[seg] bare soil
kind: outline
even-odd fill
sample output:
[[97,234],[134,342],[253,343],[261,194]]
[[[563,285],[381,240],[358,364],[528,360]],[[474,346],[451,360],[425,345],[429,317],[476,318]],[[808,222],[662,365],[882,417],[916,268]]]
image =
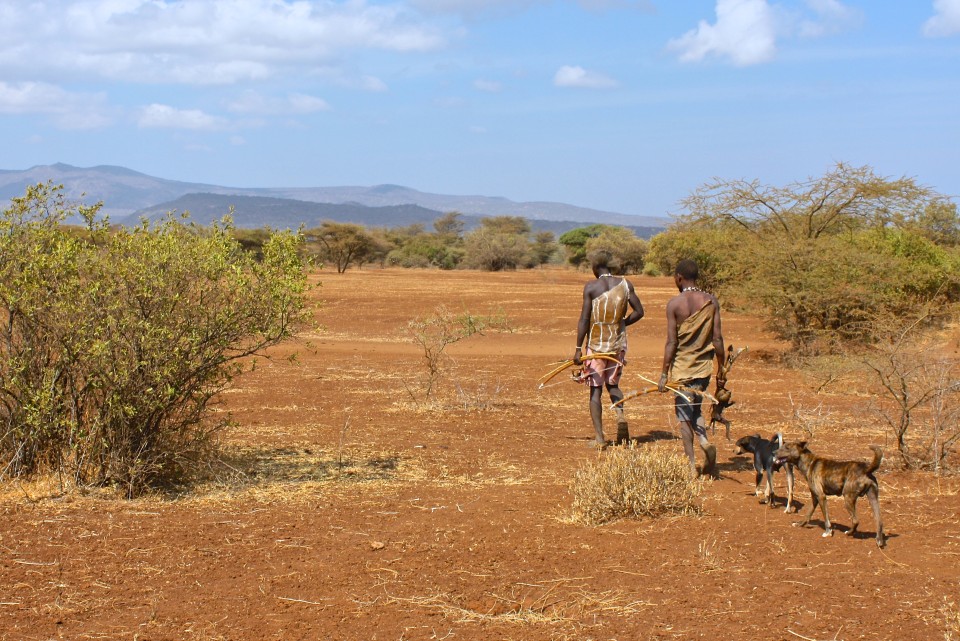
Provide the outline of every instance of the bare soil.
[[[716,433],[721,476],[705,486],[702,516],[620,521],[601,527],[580,526],[570,519],[571,481],[577,468],[603,455],[586,446],[591,435],[585,388],[564,380],[539,392],[536,381],[554,361],[572,356],[584,274],[560,269],[499,274],[388,269],[319,273],[317,327],[262,360],[225,396],[221,409],[232,412],[237,426],[224,435],[225,460],[211,468],[211,480],[175,493],[130,501],[108,494],[59,492],[55,480],[0,486],[0,639],[276,640],[595,639],[943,640],[960,605],[960,478],[902,471],[878,421],[869,414],[866,384],[814,394],[816,384],[779,365],[781,349],[752,318],[725,313],[726,342],[751,348],[732,373],[731,441]],[[810,448],[830,457],[868,459],[868,444],[884,445],[887,456],[878,474],[889,547],[877,549],[873,517],[865,500],[860,502],[861,534],[843,536],[849,521],[838,497],[830,502],[838,533],[824,539],[818,512],[810,528],[791,527],[800,517],[758,504],[750,459],[734,456],[733,440],[745,434],[783,431],[788,439],[805,437],[790,408],[819,409]],[[406,322],[441,305],[478,314],[505,312],[513,331],[475,336],[449,349],[454,359],[434,400],[419,399],[425,373],[422,357],[404,334]],[[673,293],[669,279],[633,278],[648,316],[630,329],[629,363],[621,387],[635,390],[660,367],[665,324],[663,307]],[[653,393],[628,403],[628,419],[639,445],[660,440],[681,449],[669,397]],[[800,504],[810,501],[803,481],[797,481]],[[607,415],[607,436],[614,435],[613,416]],[[784,494],[784,478],[778,474],[776,492]]]

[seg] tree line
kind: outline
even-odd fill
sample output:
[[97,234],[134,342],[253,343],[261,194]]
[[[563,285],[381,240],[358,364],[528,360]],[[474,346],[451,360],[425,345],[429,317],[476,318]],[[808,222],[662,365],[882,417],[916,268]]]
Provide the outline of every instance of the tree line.
[[[316,262],[331,266],[340,274],[352,267],[360,268],[368,264],[414,268],[465,269],[497,271],[533,268],[552,263],[579,266],[585,261],[588,252],[599,249],[611,251],[623,273],[639,273],[645,268],[648,243],[628,228],[602,224],[594,224],[572,230],[557,237],[550,231],[535,231],[527,219],[517,216],[484,217],[477,228],[466,232],[461,212],[448,212],[434,221],[431,231],[421,224],[390,228],[384,227],[369,228],[355,223],[329,222],[303,231],[305,254]],[[234,229],[235,238],[248,250],[257,253],[261,242],[269,236],[269,229]]]

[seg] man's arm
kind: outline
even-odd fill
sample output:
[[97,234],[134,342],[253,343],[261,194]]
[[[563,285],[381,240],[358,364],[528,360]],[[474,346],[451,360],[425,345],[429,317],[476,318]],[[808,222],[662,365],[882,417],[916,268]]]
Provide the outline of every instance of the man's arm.
[[576,349],[573,360],[576,365],[581,365],[582,346],[586,337],[589,328],[592,309],[592,301],[593,297],[588,284],[584,286],[583,295],[583,301],[581,313],[578,323]]
[[658,388],[660,392],[665,391],[669,372],[676,354],[678,339],[677,335],[678,329],[678,324],[676,318],[676,312],[679,302],[678,298],[673,298],[667,305],[666,311],[667,317],[667,336],[664,351],[661,376],[659,382]]
[[624,317],[624,321],[625,325],[630,325],[638,321],[644,317],[644,310],[640,301],[634,289],[633,284],[628,282],[629,293],[628,302],[632,310],[628,315]]

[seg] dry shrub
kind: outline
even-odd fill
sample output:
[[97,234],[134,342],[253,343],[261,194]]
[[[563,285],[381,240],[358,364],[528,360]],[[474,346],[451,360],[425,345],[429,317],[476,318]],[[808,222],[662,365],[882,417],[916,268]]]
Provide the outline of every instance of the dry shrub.
[[625,448],[611,448],[594,462],[583,466],[575,475],[572,485],[573,496],[572,517],[575,522],[591,525],[601,525],[617,519],[631,517],[698,514],[702,508],[698,500],[703,488],[703,482],[690,477],[689,465],[684,456],[673,448],[661,445],[638,447],[631,445]]

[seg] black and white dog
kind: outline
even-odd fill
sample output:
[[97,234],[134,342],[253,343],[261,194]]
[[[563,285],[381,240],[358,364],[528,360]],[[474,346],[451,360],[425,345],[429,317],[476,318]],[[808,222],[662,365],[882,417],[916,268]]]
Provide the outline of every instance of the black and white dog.
[[774,454],[783,444],[782,434],[778,433],[769,439],[764,439],[758,434],[742,437],[736,441],[737,449],[736,454],[741,455],[747,452],[753,453],[753,462],[756,475],[756,487],[755,492],[756,496],[761,496],[761,482],[765,473],[766,477],[766,486],[763,491],[763,498],[760,503],[767,503],[771,507],[775,507],[774,503],[773,474],[782,467],[786,467],[787,490],[786,507],[785,512],[792,512],[794,481],[794,474],[793,465],[789,463],[778,463]]

